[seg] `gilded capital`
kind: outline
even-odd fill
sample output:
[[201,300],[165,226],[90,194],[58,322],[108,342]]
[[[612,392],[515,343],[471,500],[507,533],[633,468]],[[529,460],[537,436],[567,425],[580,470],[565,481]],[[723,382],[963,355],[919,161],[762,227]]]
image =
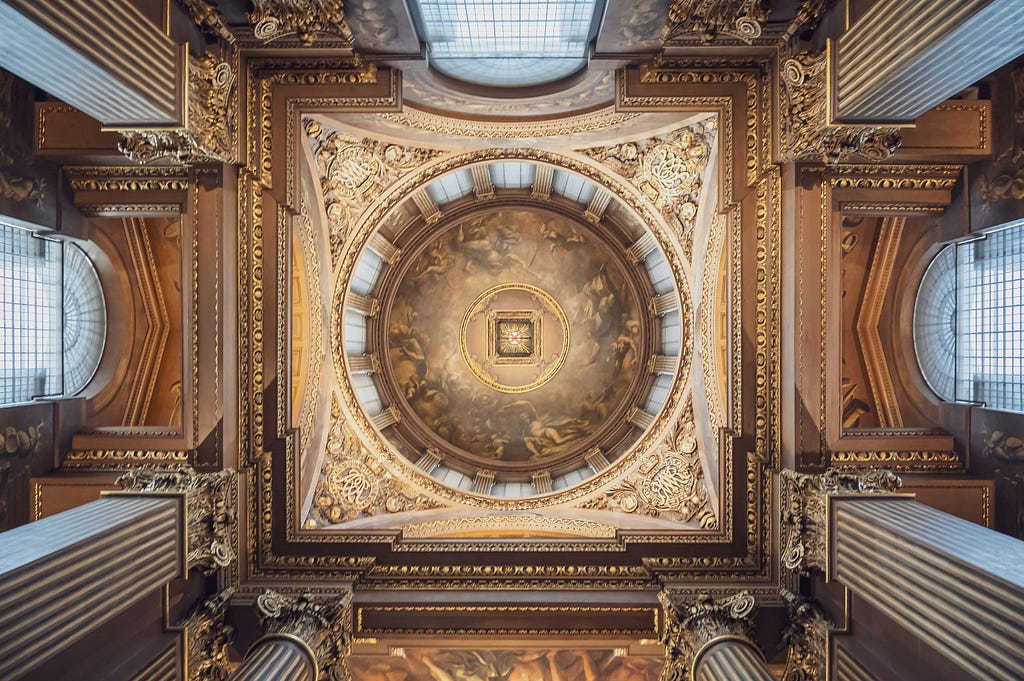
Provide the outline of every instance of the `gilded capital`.
[[140,467],[131,469],[116,481],[122,491],[170,495],[184,495],[188,543],[186,548],[188,569],[198,568],[206,575],[231,564],[236,555],[232,546],[236,520],[234,506],[237,490],[237,474],[232,468],[212,473],[198,473],[189,466],[177,468]]
[[344,676],[339,666],[344,663],[351,641],[351,633],[348,626],[350,611],[351,592],[347,591],[329,596],[316,596],[309,594],[293,597],[268,589],[256,599],[257,615],[266,637],[285,637],[303,642],[317,667],[325,672],[325,678]]
[[834,625],[816,602],[784,591],[782,595],[786,601],[789,609],[790,622],[783,634],[783,641],[788,647],[786,667],[782,679],[786,681],[825,681],[826,677],[828,632],[835,629]]
[[782,563],[785,568],[798,570],[803,573],[808,573],[816,569],[824,572],[827,562],[828,510],[828,500],[831,496],[849,494],[885,494],[895,492],[901,485],[901,479],[890,471],[874,469],[860,472],[844,471],[831,468],[820,474],[804,474],[785,469],[780,472],[783,520],[782,525]]
[[706,44],[712,42],[721,35],[729,35],[748,43],[761,36],[768,14],[768,9],[764,0],[675,0],[669,5],[668,18],[662,34],[663,43],[669,44],[691,36]]
[[816,160],[831,164],[843,163],[856,156],[875,162],[890,158],[902,142],[897,128],[867,125],[835,125],[829,119],[828,108],[829,90],[827,62],[827,53],[802,51],[782,61],[780,74],[781,92],[781,123],[780,156],[782,161]]
[[118,150],[136,163],[149,163],[160,160],[168,160],[185,165],[206,162],[233,163],[237,161],[236,143],[237,111],[235,92],[237,75],[230,59],[209,53],[199,57],[190,57],[187,73],[187,105],[182,126],[177,128],[134,130],[123,131]]
[[666,651],[666,660],[660,681],[689,681],[692,669],[700,655],[716,640],[724,638],[743,638],[754,647],[753,617],[756,611],[756,601],[750,593],[744,590],[729,596],[716,599],[707,594],[701,594],[690,600],[678,599],[663,589],[658,595],[665,612],[665,630],[662,638]]
[[299,42],[305,45],[311,45],[322,35],[332,36],[351,46],[354,42],[354,38],[346,19],[342,0],[252,0],[253,9],[248,15],[253,27],[255,37],[266,43],[287,35],[295,35]]
[[227,650],[234,638],[235,630],[224,621],[228,604],[233,593],[231,588],[222,592],[214,595],[199,603],[179,625],[185,632],[187,643],[187,674],[186,681],[227,681],[231,670]]

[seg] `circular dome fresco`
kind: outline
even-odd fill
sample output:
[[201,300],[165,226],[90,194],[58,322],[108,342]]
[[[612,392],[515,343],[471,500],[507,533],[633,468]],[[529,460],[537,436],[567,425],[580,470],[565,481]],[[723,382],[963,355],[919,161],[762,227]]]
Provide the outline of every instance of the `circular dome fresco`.
[[599,187],[567,170],[554,170],[547,197],[532,192],[535,164],[499,161],[486,167],[494,192],[479,198],[472,188],[482,173],[459,169],[435,180],[390,215],[405,215],[379,228],[362,251],[343,300],[337,300],[336,346],[344,349],[344,374],[366,414],[392,447],[423,472],[449,488],[496,497],[527,497],[573,487],[624,455],[636,444],[666,401],[681,364],[688,363],[683,338],[690,311],[675,289],[670,269],[653,236],[617,201],[595,200]]

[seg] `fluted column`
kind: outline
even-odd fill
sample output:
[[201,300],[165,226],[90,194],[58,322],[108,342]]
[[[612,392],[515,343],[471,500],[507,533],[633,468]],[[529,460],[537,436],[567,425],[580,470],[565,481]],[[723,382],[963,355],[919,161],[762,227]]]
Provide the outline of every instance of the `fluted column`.
[[834,547],[832,575],[860,598],[875,606],[978,679],[1024,679],[1024,542],[904,498],[836,500],[831,540]]
[[0,534],[0,679],[18,678],[183,573],[183,550],[180,532],[180,505],[176,499],[164,497],[122,497],[112,496]]
[[314,681],[331,676],[336,665],[342,664],[348,645],[347,621],[349,594],[344,592],[335,597],[311,596],[290,597],[268,590],[256,599],[257,614],[266,633],[250,647],[243,662],[231,677],[231,681]]
[[753,616],[757,606],[754,599],[746,590],[716,601],[704,593],[690,602],[675,597],[663,590],[659,596],[665,610],[666,626],[663,641],[666,647],[666,662],[661,676],[662,681],[771,681],[775,678],[768,670],[764,656],[753,640]]
[[879,0],[838,42],[835,69],[835,120],[846,122],[911,122],[918,116],[1024,52],[1024,21],[1017,0],[959,0],[955,2],[934,2],[930,0]]
[[177,125],[183,122],[184,96],[180,85],[185,64],[181,62],[182,50],[141,13],[130,0],[0,0],[0,36],[5,47],[0,52],[1,66],[111,127]]

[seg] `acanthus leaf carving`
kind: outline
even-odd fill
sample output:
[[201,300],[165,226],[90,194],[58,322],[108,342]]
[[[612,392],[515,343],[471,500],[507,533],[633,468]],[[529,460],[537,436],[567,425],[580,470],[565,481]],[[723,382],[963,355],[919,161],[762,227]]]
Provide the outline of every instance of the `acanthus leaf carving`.
[[227,650],[235,636],[235,629],[225,622],[226,610],[234,590],[229,588],[200,602],[178,626],[185,630],[188,674],[186,681],[226,681],[230,675],[231,667]]
[[783,632],[783,641],[788,647],[786,666],[782,677],[783,681],[825,681],[826,677],[828,633],[836,628],[818,604],[811,600],[797,596],[788,591],[783,591],[782,595],[788,606],[790,623]]
[[178,0],[188,11],[195,24],[205,31],[220,38],[229,44],[233,44],[236,40],[216,7],[208,0]]
[[824,51],[815,53],[804,51],[784,60],[781,65],[781,125],[780,154],[783,161],[818,160],[831,164],[843,163],[856,155],[875,163],[890,158],[902,142],[897,128],[872,125],[834,125],[828,119],[828,72],[826,66],[827,55]]
[[233,547],[236,518],[233,503],[237,495],[237,473],[231,468],[212,473],[200,473],[188,466],[173,468],[157,468],[150,465],[131,469],[118,478],[117,485],[126,492],[169,494],[180,494],[184,496],[188,544],[186,548],[188,569],[197,568],[206,575],[231,564],[237,556]]
[[346,661],[351,644],[351,632],[348,624],[351,618],[351,591],[347,590],[334,595],[322,595],[304,594],[296,597],[287,595],[268,589],[256,598],[256,613],[260,624],[267,635],[284,634],[300,639],[307,645],[317,664],[324,674],[323,678],[341,679],[348,677]]
[[665,662],[660,681],[689,681],[689,670],[698,654],[710,642],[723,637],[737,637],[745,639],[754,647],[753,618],[757,608],[756,600],[750,592],[744,590],[716,600],[704,592],[691,600],[685,600],[664,589],[658,595],[664,610],[665,626],[661,641],[665,646]]
[[248,14],[256,38],[266,43],[287,35],[294,35],[304,45],[312,45],[320,35],[329,35],[340,39],[351,46],[355,40],[345,17],[344,4],[341,0],[253,0],[253,10]]
[[784,469],[780,473],[782,501],[782,565],[785,569],[796,570],[806,574],[814,570],[824,571],[827,563],[828,505],[829,496],[847,494],[887,494],[895,492],[901,486],[901,479],[889,470],[870,470],[859,472],[841,471],[831,467],[820,474],[806,474]]
[[45,199],[45,182],[42,178],[23,176],[16,168],[20,165],[31,167],[31,157],[22,158],[23,154],[19,152],[11,142],[14,89],[15,76],[8,72],[0,70],[0,197],[11,199],[16,202],[29,201],[38,207],[42,206]]
[[663,44],[670,44],[689,36],[695,36],[703,44],[711,43],[722,34],[732,36],[748,43],[761,36],[769,12],[765,0],[673,0],[668,11],[668,19],[662,33]]
[[234,96],[237,76],[231,62],[210,53],[197,58],[190,57],[187,86],[188,94],[184,125],[179,128],[123,131],[118,150],[136,163],[149,163],[166,160],[185,165],[213,161],[234,164],[237,160],[236,148],[237,110]]

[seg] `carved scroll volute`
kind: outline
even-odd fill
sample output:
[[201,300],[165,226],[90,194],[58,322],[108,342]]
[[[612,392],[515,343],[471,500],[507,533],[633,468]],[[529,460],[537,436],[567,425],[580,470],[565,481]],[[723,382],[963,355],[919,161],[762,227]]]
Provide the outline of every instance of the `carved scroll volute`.
[[665,625],[662,640],[666,650],[666,661],[660,681],[687,681],[690,677],[690,672],[699,656],[716,640],[724,638],[742,638],[754,645],[753,617],[756,611],[756,601],[750,593],[744,590],[723,598],[715,599],[707,594],[701,594],[688,601],[679,599],[664,590],[658,594],[665,613]]
[[316,596],[307,594],[296,597],[284,595],[272,590],[267,590],[256,599],[257,616],[265,632],[265,639],[280,636],[304,642],[317,668],[323,671],[324,678],[347,678],[347,657],[351,643],[351,633],[349,629],[351,596],[350,591],[328,596]]
[[862,472],[850,472],[829,469],[820,474],[804,474],[784,469],[780,474],[783,519],[782,526],[782,563],[784,568],[807,574],[815,570],[825,571],[827,563],[828,508],[829,496],[847,494],[888,494],[896,491],[901,485],[900,478],[891,472],[882,470],[870,470]]
[[235,629],[225,622],[227,606],[233,593],[231,588],[214,595],[199,603],[178,626],[184,630],[187,641],[187,674],[186,681],[226,681],[230,675],[231,667],[229,661],[227,649],[234,639]]
[[764,0],[675,0],[669,5],[668,18],[662,34],[664,44],[670,44],[683,38],[693,36],[705,44],[711,43],[720,35],[729,35],[748,43],[761,36],[768,14],[768,9]]
[[790,623],[783,633],[783,641],[788,647],[786,668],[782,677],[783,681],[825,681],[826,677],[828,632],[835,629],[835,625],[828,618],[818,604],[813,601],[799,597],[787,591],[783,591],[783,597],[787,602],[790,618]]
[[199,57],[189,57],[187,106],[183,126],[178,128],[137,130],[123,131],[118,146],[119,151],[135,162],[146,163],[162,160],[188,165],[204,162],[237,163],[236,138],[238,110],[235,93],[237,76],[230,57],[209,53]]
[[804,51],[782,61],[780,73],[782,111],[781,116],[780,155],[782,161],[816,160],[831,164],[843,163],[856,155],[874,163],[892,157],[901,142],[897,128],[867,125],[833,125],[828,119],[827,103],[829,96],[828,71],[826,67],[827,52],[812,53]]
[[205,574],[211,574],[219,568],[228,567],[235,558],[233,543],[236,519],[234,507],[237,493],[237,473],[231,468],[214,473],[202,474],[189,467],[162,469],[144,467],[133,469],[118,479],[117,484],[126,492],[165,494],[179,494],[184,496],[188,540],[186,561],[188,569],[199,569]]
[[248,14],[253,27],[255,37],[267,43],[285,35],[295,35],[299,42],[305,45],[311,45],[322,35],[330,36],[352,46],[354,38],[346,19],[342,0],[252,0],[253,11]]

